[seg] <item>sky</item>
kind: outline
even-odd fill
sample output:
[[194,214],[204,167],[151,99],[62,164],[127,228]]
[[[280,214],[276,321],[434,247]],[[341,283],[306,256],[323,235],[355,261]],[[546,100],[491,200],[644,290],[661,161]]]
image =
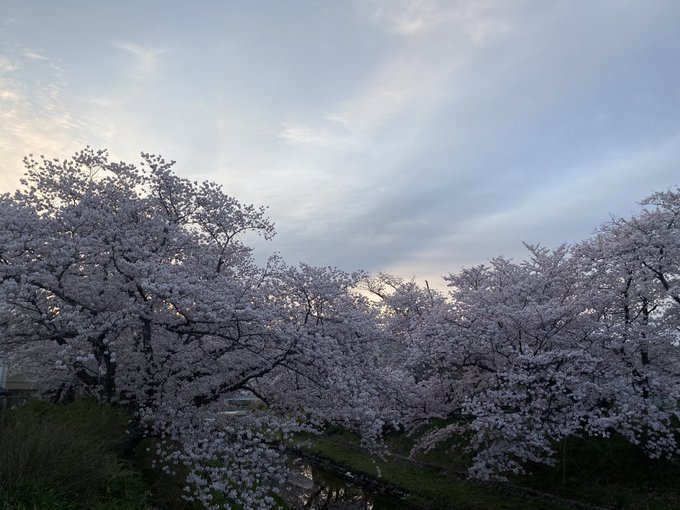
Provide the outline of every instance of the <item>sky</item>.
[[612,216],[628,216],[649,193],[680,185],[680,2],[673,0],[475,0],[178,1],[4,0],[0,2],[0,193],[18,188],[23,156],[29,153],[65,158],[86,145],[108,149],[114,160],[139,161],[140,152],[156,153],[177,161],[176,172],[187,178],[216,181],[242,202],[266,206],[278,232],[273,241],[251,240],[260,261],[277,251],[291,264],[301,261],[314,265],[388,272],[442,286],[441,276],[501,255],[521,260],[526,255],[521,241],[552,246],[585,238]]

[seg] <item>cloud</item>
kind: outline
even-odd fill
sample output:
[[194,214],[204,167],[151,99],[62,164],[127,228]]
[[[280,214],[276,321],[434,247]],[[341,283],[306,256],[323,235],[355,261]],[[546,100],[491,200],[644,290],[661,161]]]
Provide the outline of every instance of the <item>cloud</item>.
[[49,60],[47,56],[40,52],[32,50],[24,50],[23,55],[27,58],[31,60]]
[[[502,7],[494,12],[476,8],[449,8],[447,3],[421,2],[400,5],[388,1],[360,3],[361,15],[388,34],[386,49],[380,60],[363,74],[352,76],[353,84],[344,97],[299,110],[281,124],[277,136],[290,150],[281,157],[288,163],[262,177],[273,191],[264,194],[281,231],[274,243],[284,256],[320,264],[339,264],[377,270],[406,258],[442,231],[442,218],[434,217],[443,197],[428,191],[427,186],[436,187],[438,192],[451,185],[446,181],[429,181],[431,171],[415,160],[426,136],[437,129],[438,117],[447,106],[459,100],[460,81],[465,79],[466,66],[492,43],[509,33],[512,18]],[[397,44],[390,39],[391,35],[410,35]]]
[[358,2],[358,10],[367,19],[386,32],[404,36],[422,36],[437,30],[454,31],[476,42],[499,34],[506,31],[509,25],[504,18],[507,12],[515,8],[521,2],[505,0],[372,0],[366,0]]
[[[678,159],[678,65],[677,8],[597,1],[585,7],[562,2],[551,3],[504,0],[356,0],[354,11],[338,8],[309,9],[303,20],[295,10],[280,9],[274,31],[260,30],[272,21],[257,10],[236,5],[229,7],[230,31],[216,16],[213,24],[189,17],[199,11],[189,9],[178,19],[165,18],[153,33],[165,39],[142,44],[146,36],[128,16],[126,24],[111,24],[110,32],[49,46],[56,32],[26,35],[37,48],[50,48],[50,54],[6,44],[0,54],[0,187],[11,189],[5,182],[26,151],[63,157],[86,143],[110,148],[114,158],[135,161],[141,149],[179,160],[177,171],[188,177],[216,179],[241,200],[269,205],[280,234],[266,250],[280,249],[287,259],[373,270],[388,269],[407,275],[439,275],[499,254],[522,256],[521,240],[553,242],[582,237],[619,207],[630,207],[649,191],[665,187],[676,178],[672,167]],[[83,59],[77,47],[96,42],[97,61]],[[120,25],[140,39],[123,39]],[[180,41],[177,52],[162,41]],[[61,60],[42,58],[60,54]]]
[[114,46],[132,56],[134,60],[131,67],[128,71],[129,75],[143,80],[153,77],[157,72],[161,55],[167,53],[167,49],[148,46],[144,46],[130,42],[115,42]]
[[[680,132],[676,132],[648,146],[630,148],[593,159],[545,180],[543,184],[523,189],[510,187],[506,193],[514,195],[513,200],[494,206],[492,201],[484,199],[484,209],[466,214],[455,214],[445,207],[438,210],[442,219],[447,220],[448,226],[444,228],[430,224],[435,230],[422,235],[420,230],[405,230],[402,235],[411,240],[409,245],[391,249],[396,255],[392,260],[382,259],[388,271],[424,279],[441,286],[438,276],[458,271],[463,267],[480,264],[497,255],[520,259],[527,255],[521,241],[540,244],[553,248],[563,243],[577,242],[590,236],[598,226],[608,221],[611,215],[627,217],[637,208],[637,203],[653,191],[665,189],[672,181],[680,154]],[[470,188],[451,192],[451,201],[470,201]]]
[[277,137],[285,142],[299,145],[323,148],[344,147],[350,146],[353,143],[347,137],[335,132],[316,126],[299,122],[284,122],[281,126]]
[[17,69],[17,64],[7,57],[0,55],[0,74],[5,74],[13,72]]
[[[328,145],[351,138],[352,143],[345,145],[348,150],[388,144],[407,147],[423,126],[428,125],[444,103],[450,103],[456,95],[462,68],[488,45],[511,33],[516,25],[515,14],[509,6],[510,2],[485,1],[471,2],[455,2],[431,0],[399,1],[393,0],[367,0],[357,4],[359,15],[386,31],[420,36],[398,44],[389,41],[388,51],[381,62],[365,75],[354,77],[358,84],[346,98],[317,108],[315,121],[294,119],[285,125],[281,137],[288,140],[320,145]],[[337,125],[329,128],[328,121]],[[342,137],[335,131],[342,130]]]
[[363,3],[363,7],[367,12],[372,21],[387,30],[402,34],[411,35],[423,32],[442,21],[438,15],[435,6],[436,2],[429,0],[374,0]]
[[[12,191],[17,187],[24,170],[21,161],[29,153],[42,154],[61,157],[72,153],[82,146],[80,133],[82,125],[74,116],[65,96],[65,83],[62,75],[51,67],[48,58],[33,59],[24,52],[20,52],[20,56],[0,58],[0,62],[12,62],[4,67],[13,73],[17,73],[17,77],[0,77],[0,192]],[[20,81],[18,74],[23,70],[22,57],[34,61],[41,67],[42,80],[32,87],[26,87],[24,82]]]
[[5,81],[0,79],[0,104],[8,108],[12,102],[13,103],[20,101],[21,97],[22,97],[18,89],[13,89],[10,85],[6,85]]
[[405,115],[413,117],[411,125],[419,117],[428,116],[435,108],[438,103],[452,93],[449,81],[461,59],[455,57],[437,66],[431,66],[432,62],[424,61],[419,58],[401,57],[384,64],[374,75],[369,78],[359,94],[332,108],[325,118],[339,124],[352,132],[360,139],[369,140],[390,123]]
[[118,42],[114,44],[118,48],[128,52],[142,59],[153,59],[157,57],[165,52],[165,50],[157,48],[151,47],[145,47],[134,43],[126,42]]

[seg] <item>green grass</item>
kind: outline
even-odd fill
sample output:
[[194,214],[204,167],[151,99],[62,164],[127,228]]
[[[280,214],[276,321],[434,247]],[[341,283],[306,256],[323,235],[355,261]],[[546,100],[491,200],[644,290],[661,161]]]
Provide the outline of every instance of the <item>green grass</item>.
[[[680,460],[650,460],[641,449],[616,436],[609,438],[572,438],[557,445],[556,466],[528,465],[528,474],[515,477],[511,482],[526,488],[594,505],[625,510],[649,509],[658,510],[677,510],[680,506]],[[325,436],[301,438],[295,443],[304,449],[327,458],[336,464],[375,476],[379,469],[384,479],[408,491],[410,501],[424,508],[433,509],[455,508],[460,509],[562,509],[561,503],[523,497],[500,485],[477,483],[458,476],[454,473],[466,469],[471,459],[457,450],[451,451],[454,439],[429,452],[415,457],[419,461],[450,470],[448,473],[429,466],[410,465],[390,456],[381,461],[359,447],[359,437],[339,429],[330,429]],[[385,440],[390,452],[406,456],[424,429],[411,434],[394,433],[388,435]]]
[[[546,509],[545,503],[531,500],[491,490],[487,485],[456,477],[443,473],[438,469],[413,465],[390,458],[380,460],[361,449],[358,445],[358,438],[348,433],[337,431],[327,436],[301,438],[297,445],[313,453],[329,459],[335,463],[353,470],[375,476],[380,472],[381,478],[404,489],[409,493],[406,500],[424,508],[440,510],[455,508],[461,510],[484,510],[488,509],[507,510],[533,510]],[[563,507],[555,506],[556,510]]]
[[[0,510],[161,510],[201,510],[201,505],[182,500],[185,475],[181,468],[174,476],[150,467],[155,446],[154,439],[144,439],[132,445],[126,432],[128,416],[125,410],[98,404],[92,401],[78,401],[67,405],[32,402],[25,406],[0,413]],[[626,510],[648,509],[673,510],[680,508],[680,461],[650,460],[642,450],[615,436],[607,439],[571,438],[557,445],[556,466],[528,465],[529,474],[513,479],[516,484],[536,490],[593,504]],[[346,468],[376,477],[380,471],[382,479],[406,490],[409,501],[421,507],[435,510],[454,508],[461,510],[542,510],[564,508],[559,505],[524,497],[495,486],[468,480],[455,474],[469,466],[470,458],[450,449],[454,440],[416,458],[432,466],[419,466],[388,456],[382,460],[361,448],[358,437],[340,429],[330,429],[325,436],[300,437],[294,444]],[[391,452],[406,456],[426,428],[411,434],[397,433],[387,434],[386,442]]]
[[148,492],[140,473],[122,455],[127,442],[126,427],[128,415],[122,410],[100,405],[92,401],[80,401],[69,405],[61,405],[36,402],[0,414],[0,510],[33,510],[44,509],[67,510],[143,510],[148,508]]
[[55,404],[36,401],[0,414],[0,510],[187,510],[204,510],[202,504],[183,500],[187,469],[184,465],[177,466],[173,475],[151,466],[156,452],[156,439],[145,438],[131,442],[126,430],[130,416],[125,409],[105,405],[89,400],[81,400],[67,404]]
[[594,504],[624,509],[677,510],[680,506],[680,460],[650,459],[642,449],[627,442],[624,438],[615,435],[609,438],[570,438],[557,445],[556,465],[551,468],[536,465],[528,466],[528,474],[518,478],[518,482],[537,489],[552,492],[576,499],[585,500]]

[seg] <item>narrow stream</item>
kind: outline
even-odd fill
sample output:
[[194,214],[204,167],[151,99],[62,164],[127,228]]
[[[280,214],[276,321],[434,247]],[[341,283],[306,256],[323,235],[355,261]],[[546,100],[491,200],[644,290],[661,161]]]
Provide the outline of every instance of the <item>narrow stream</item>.
[[291,477],[282,494],[291,509],[300,510],[411,510],[415,508],[396,496],[377,494],[368,490],[359,483],[351,481],[351,477],[349,473],[344,478],[328,471],[323,467],[308,461],[302,461],[298,460],[295,464],[296,473]]

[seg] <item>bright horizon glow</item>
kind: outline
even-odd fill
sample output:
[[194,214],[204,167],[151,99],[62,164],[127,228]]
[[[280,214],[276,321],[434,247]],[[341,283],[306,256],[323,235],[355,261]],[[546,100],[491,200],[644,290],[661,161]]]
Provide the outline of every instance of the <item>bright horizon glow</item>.
[[523,1],[368,0],[349,2],[240,2],[226,3],[140,2],[92,3],[6,0],[0,10],[0,193],[18,188],[23,156],[30,153],[65,159],[86,145],[108,149],[112,157],[136,163],[142,150],[177,160],[176,171],[186,178],[214,180],[242,202],[267,206],[278,233],[272,242],[254,241],[259,260],[278,250],[287,261],[394,273],[444,287],[439,277],[498,255],[524,258],[523,241],[551,246],[583,239],[612,215],[628,215],[648,193],[680,184],[677,167],[680,154],[680,5],[671,1],[627,2],[599,0],[586,3]]

